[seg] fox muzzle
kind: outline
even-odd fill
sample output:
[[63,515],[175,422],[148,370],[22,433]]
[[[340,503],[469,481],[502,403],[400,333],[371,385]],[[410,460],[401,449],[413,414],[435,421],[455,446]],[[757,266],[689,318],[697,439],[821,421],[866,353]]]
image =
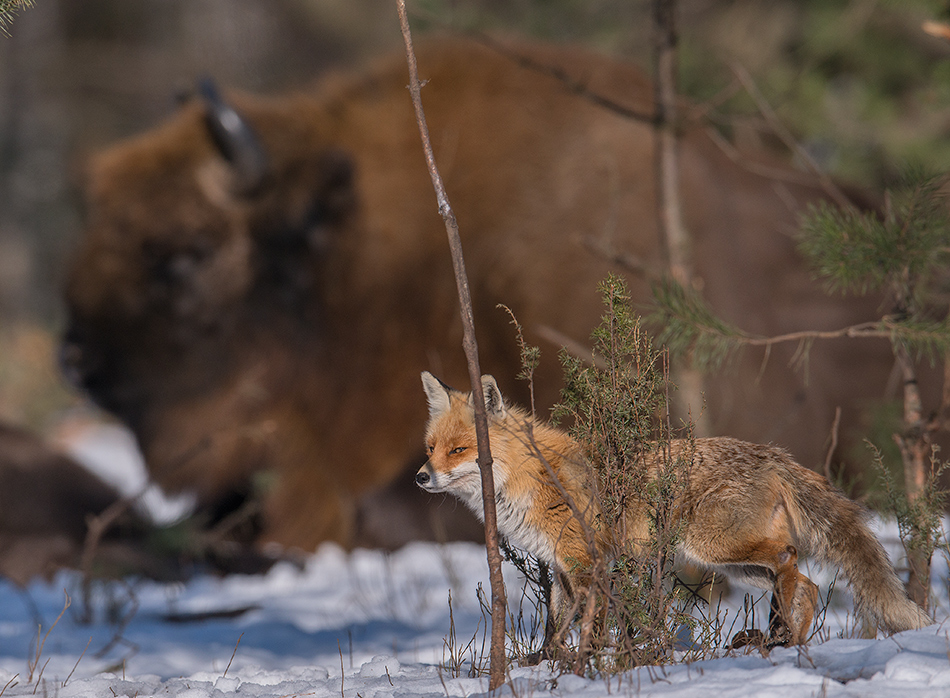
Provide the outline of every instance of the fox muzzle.
[[418,471],[415,477],[416,484],[423,489],[429,492],[437,492],[442,490],[437,483],[437,476],[431,464],[427,462]]

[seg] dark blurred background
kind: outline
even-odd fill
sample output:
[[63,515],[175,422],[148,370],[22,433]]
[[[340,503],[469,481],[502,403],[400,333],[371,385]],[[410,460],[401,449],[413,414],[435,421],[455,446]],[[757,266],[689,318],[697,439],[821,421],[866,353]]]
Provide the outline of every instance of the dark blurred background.
[[[78,399],[60,383],[54,360],[56,335],[62,319],[60,295],[62,269],[80,229],[82,217],[81,185],[86,155],[114,141],[153,126],[176,108],[176,96],[190,89],[198,75],[210,74],[225,86],[266,93],[304,87],[320,73],[400,46],[394,0],[40,0],[20,13],[0,41],[0,418],[45,431]],[[880,189],[908,161],[943,167],[950,159],[950,43],[921,32],[922,21],[947,18],[945,3],[920,0],[684,0],[679,3],[681,87],[687,97],[705,106],[718,128],[735,142],[757,141],[782,147],[745,91],[736,88],[733,67],[748,69],[763,95],[795,137],[828,171],[856,183]],[[419,0],[408,3],[416,31],[486,31],[583,44],[647,65],[650,53],[650,7],[645,0]]]

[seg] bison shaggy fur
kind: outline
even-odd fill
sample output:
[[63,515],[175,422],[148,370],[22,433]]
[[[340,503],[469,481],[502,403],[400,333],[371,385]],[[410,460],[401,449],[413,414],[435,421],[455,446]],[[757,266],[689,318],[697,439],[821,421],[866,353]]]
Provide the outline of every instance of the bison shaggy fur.
[[[228,93],[228,100],[253,128],[267,157],[264,177],[249,188],[235,172],[235,158],[211,136],[207,105],[194,100],[150,132],[109,148],[91,160],[87,183],[88,218],[65,291],[71,322],[62,348],[67,369],[95,400],[134,429],[154,480],[169,491],[195,490],[204,509],[221,513],[248,496],[261,503],[256,539],[311,549],[321,541],[392,546],[419,537],[471,535],[471,522],[457,521],[454,503],[411,498],[411,473],[419,466],[426,406],[417,385],[422,369],[466,385],[456,288],[445,238],[408,94],[405,57],[398,53],[350,73],[329,76],[312,90],[270,98]],[[652,114],[652,86],[638,69],[584,50],[511,42],[502,49],[455,37],[428,41],[417,47],[425,108],[437,158],[459,224],[474,302],[482,368],[499,377],[502,390],[525,401],[525,387],[514,382],[520,356],[504,303],[523,325],[527,341],[546,351],[536,381],[539,410],[555,402],[561,379],[555,338],[585,345],[602,312],[597,285],[624,258],[654,270],[663,267],[655,214],[654,133],[651,124],[620,112]],[[771,335],[806,327],[833,329],[870,316],[877,301],[827,299],[796,255],[794,236],[801,207],[826,196],[815,179],[758,153],[731,154],[700,125],[686,125],[679,146],[685,222],[692,236],[697,282],[716,311],[750,332]],[[807,378],[787,368],[794,347],[776,347],[767,363],[749,351],[733,372],[708,379],[704,412],[712,433],[783,444],[807,465],[821,462],[837,405],[853,425],[861,402],[879,397],[891,364],[887,344],[861,347],[838,341],[814,351]],[[629,273],[634,299],[649,298],[649,274]]]

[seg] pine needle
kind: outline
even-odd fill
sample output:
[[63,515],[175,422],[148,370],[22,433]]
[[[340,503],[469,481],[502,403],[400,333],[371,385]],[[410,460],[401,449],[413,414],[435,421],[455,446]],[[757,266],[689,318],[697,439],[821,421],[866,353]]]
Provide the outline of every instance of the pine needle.
[[0,0],[0,31],[7,33],[7,28],[12,22],[15,16],[19,10],[33,6],[33,0]]
[[674,357],[689,357],[693,365],[702,370],[708,371],[720,368],[751,336],[717,317],[698,293],[683,286],[671,279],[664,279],[653,286],[655,306],[646,323],[657,332],[656,340],[659,345],[667,346]]

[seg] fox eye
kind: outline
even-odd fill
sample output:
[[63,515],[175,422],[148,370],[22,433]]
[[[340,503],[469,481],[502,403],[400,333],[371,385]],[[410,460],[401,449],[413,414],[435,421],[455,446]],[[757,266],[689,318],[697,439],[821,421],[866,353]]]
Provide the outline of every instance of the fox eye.
[[463,451],[467,450],[467,447],[461,446],[463,447],[457,447],[451,450],[450,453],[452,455],[458,454],[463,452]]
[[427,456],[431,456],[434,450],[433,446],[429,444],[428,443],[425,447],[425,452]]

